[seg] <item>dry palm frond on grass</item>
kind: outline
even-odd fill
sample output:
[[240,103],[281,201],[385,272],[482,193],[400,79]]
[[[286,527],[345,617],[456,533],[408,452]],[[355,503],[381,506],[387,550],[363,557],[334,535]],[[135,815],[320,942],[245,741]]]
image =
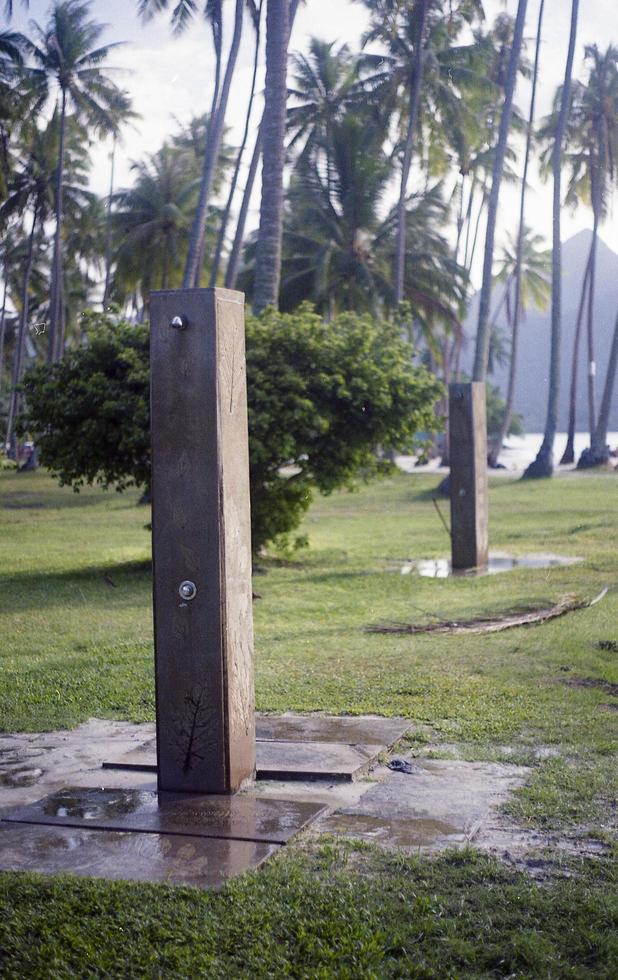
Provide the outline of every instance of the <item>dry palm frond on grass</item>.
[[367,632],[385,634],[401,634],[488,633],[497,632],[519,626],[537,625],[576,610],[590,607],[602,600],[608,591],[607,587],[591,599],[581,599],[571,593],[563,596],[555,605],[527,612],[507,612],[501,616],[485,617],[477,617],[468,620],[452,621],[440,621],[428,624],[388,623],[373,625],[365,628]]

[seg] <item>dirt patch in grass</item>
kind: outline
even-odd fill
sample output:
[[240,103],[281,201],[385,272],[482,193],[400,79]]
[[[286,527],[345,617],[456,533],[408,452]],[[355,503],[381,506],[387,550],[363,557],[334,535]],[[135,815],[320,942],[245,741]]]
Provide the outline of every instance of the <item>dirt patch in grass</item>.
[[612,683],[601,679],[591,678],[570,678],[563,681],[566,685],[583,688],[595,688],[603,691],[613,697],[618,697],[618,684]]

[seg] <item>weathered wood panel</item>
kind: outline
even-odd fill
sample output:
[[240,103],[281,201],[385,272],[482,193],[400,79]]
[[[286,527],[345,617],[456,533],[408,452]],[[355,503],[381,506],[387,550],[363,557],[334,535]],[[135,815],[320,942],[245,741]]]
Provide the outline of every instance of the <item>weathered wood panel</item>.
[[[158,291],[151,296],[151,412],[153,467],[153,542],[158,778],[159,789],[210,793],[235,791],[255,770],[255,750],[250,518],[243,294],[221,289]],[[179,595],[179,586],[186,580],[195,584],[197,594],[191,599]],[[173,317],[183,318],[184,330],[170,327]]]

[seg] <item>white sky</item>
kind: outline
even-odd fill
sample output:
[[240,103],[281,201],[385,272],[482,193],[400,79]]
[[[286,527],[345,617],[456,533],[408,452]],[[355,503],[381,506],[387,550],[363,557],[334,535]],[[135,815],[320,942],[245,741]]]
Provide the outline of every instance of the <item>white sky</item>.
[[[200,18],[179,38],[171,35],[168,16],[162,15],[145,25],[137,19],[135,0],[93,0],[92,16],[108,25],[105,41],[127,41],[110,56],[110,63],[126,70],[116,76],[116,81],[131,92],[135,110],[142,116],[127,133],[117,161],[118,186],[130,183],[130,162],[156,150],[175,127],[174,118],[183,122],[209,109],[213,74],[213,57],[207,29]],[[300,7],[291,42],[291,51],[306,49],[310,36],[345,42],[356,50],[367,21],[367,12],[360,0],[306,0],[306,6]],[[548,111],[555,88],[562,81],[570,21],[571,0],[546,0],[538,101],[539,117]],[[595,42],[604,49],[610,42],[618,43],[618,0],[581,0],[575,75],[583,75],[583,45]],[[244,122],[245,106],[252,71],[253,30],[246,16],[243,40],[228,112],[231,142],[239,141]],[[551,190],[533,174],[528,202],[527,221],[549,241],[551,232]],[[93,152],[92,188],[104,194],[109,180],[108,146],[101,144]],[[18,0],[11,28],[27,31],[29,17],[43,24],[49,7],[48,0],[31,0],[29,14],[21,9]],[[517,219],[516,192],[505,189],[501,199],[500,229],[511,229]],[[582,208],[574,215],[563,213],[563,238],[592,225],[590,215]],[[501,10],[515,11],[517,0],[486,0],[485,7],[489,21]],[[602,230],[602,237],[618,252],[618,221],[614,212]],[[534,38],[539,0],[528,0],[527,37]],[[519,107],[527,114],[530,88],[521,83],[516,96]],[[259,200],[256,196],[253,211],[254,224]],[[226,3],[229,19],[235,5]],[[227,20],[226,39],[230,39],[231,25]]]

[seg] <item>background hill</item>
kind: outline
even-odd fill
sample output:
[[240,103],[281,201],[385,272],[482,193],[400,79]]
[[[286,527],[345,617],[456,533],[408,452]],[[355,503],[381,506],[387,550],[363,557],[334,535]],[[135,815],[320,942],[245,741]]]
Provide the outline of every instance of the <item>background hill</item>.
[[[526,432],[536,432],[544,429],[547,398],[550,329],[550,310],[542,313],[531,308],[521,327],[518,367],[518,380],[515,398],[515,411],[522,415]],[[568,403],[572,350],[578,304],[592,233],[586,229],[563,243],[563,333],[558,430],[566,430],[568,419]],[[595,353],[597,365],[597,408],[601,396],[612,333],[618,308],[618,256],[601,239],[598,244],[595,304]],[[580,364],[577,409],[577,431],[587,430],[587,362],[584,343],[580,347]],[[465,325],[468,340],[465,359],[466,370],[470,370],[474,351],[473,341],[478,313],[478,293],[473,299]],[[609,429],[618,430],[618,386],[614,392]],[[505,393],[507,368],[498,366],[491,379]],[[494,309],[501,298],[501,291],[494,291],[492,305]]]

